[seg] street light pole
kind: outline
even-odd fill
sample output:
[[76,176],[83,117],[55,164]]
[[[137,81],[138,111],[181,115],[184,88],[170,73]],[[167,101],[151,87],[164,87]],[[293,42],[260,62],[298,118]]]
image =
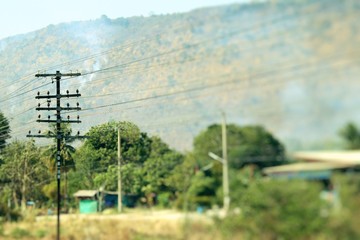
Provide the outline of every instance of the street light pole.
[[230,205],[229,186],[228,171],[228,166],[227,147],[227,138],[226,121],[226,117],[224,112],[222,112],[222,146],[223,174],[223,187],[224,199],[223,206],[225,213],[227,213],[229,209]]
[[208,153],[209,157],[210,157],[214,160],[218,161],[222,164],[223,168],[223,175],[222,173],[223,179],[223,207],[225,214],[227,214],[229,210],[230,205],[229,186],[228,168],[227,147],[227,138],[226,121],[225,114],[226,113],[222,112],[222,157],[219,156],[211,152]]

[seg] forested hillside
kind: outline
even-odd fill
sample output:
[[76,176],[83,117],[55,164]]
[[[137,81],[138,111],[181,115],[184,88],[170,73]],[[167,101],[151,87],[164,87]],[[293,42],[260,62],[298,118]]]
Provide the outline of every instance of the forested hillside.
[[182,150],[191,148],[193,136],[210,124],[221,121],[220,111],[226,112],[228,121],[240,124],[261,124],[278,136],[291,149],[309,148],[315,142],[321,142],[317,147],[326,148],[325,139],[336,140],[337,129],[349,120],[360,121],[360,115],[356,108],[360,103],[358,78],[359,74],[360,38],[359,26],[360,4],[357,0],[328,0],[308,1],[286,1],[240,4],[194,10],[188,13],[155,16],[109,19],[105,15],[94,21],[75,22],[51,25],[37,31],[0,40],[0,110],[9,118],[13,138],[23,138],[29,130],[36,131],[47,127],[35,122],[38,113],[34,109],[38,102],[34,98],[37,92],[53,92],[55,88],[50,79],[35,79],[34,74],[38,72],[77,71],[82,73],[82,77],[62,80],[63,89],[74,93],[77,88],[83,96],[78,100],[83,109],[79,114],[83,123],[73,128],[85,133],[90,127],[110,120],[135,122],[145,131],[158,135],[172,147]]

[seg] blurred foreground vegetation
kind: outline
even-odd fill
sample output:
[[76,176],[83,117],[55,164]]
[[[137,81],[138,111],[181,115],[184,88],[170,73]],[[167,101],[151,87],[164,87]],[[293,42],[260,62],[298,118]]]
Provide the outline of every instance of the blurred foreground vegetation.
[[[225,218],[214,215],[194,213],[187,214],[174,211],[167,213],[158,209],[127,210],[117,219],[111,214],[93,215],[93,217],[82,217],[78,216],[73,219],[68,219],[64,214],[62,225],[62,233],[63,239],[194,239],[307,239],[358,239],[360,235],[359,227],[360,187],[360,177],[352,174],[340,174],[334,177],[336,184],[341,184],[339,195],[341,199],[341,205],[337,209],[329,202],[320,198],[321,185],[315,182],[299,181],[290,181],[263,179],[255,179],[250,183],[232,194],[233,199],[231,213]],[[55,235],[55,218],[45,217],[35,220],[34,216],[28,217],[22,221],[3,223],[0,234],[2,239],[53,239]],[[176,214],[183,214],[179,217],[172,217]]]
[[[358,227],[360,214],[360,176],[353,174],[338,174],[332,179],[336,186],[337,191],[329,198],[320,198],[323,185],[317,182],[294,180],[281,180],[259,179],[255,180],[242,191],[236,191],[233,196],[233,208],[237,207],[241,210],[239,214],[232,213],[224,219],[219,219],[218,223],[221,227],[226,239],[359,239],[360,235],[360,231]],[[242,237],[240,238],[233,238],[234,235]]]

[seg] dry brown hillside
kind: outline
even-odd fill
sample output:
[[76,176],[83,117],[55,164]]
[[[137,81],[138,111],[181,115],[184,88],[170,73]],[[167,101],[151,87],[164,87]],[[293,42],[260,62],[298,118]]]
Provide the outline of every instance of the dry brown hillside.
[[50,79],[34,79],[36,71],[79,71],[84,75],[80,79],[63,79],[63,89],[80,90],[83,96],[79,101],[85,111],[79,112],[84,123],[73,128],[85,132],[91,126],[114,119],[135,121],[144,131],[159,135],[173,147],[182,150],[191,148],[193,136],[210,124],[220,121],[220,109],[227,113],[228,121],[240,124],[261,124],[270,130],[292,149],[315,147],[329,147],[328,142],[336,141],[338,129],[349,120],[360,121],[360,114],[357,108],[360,102],[358,77],[360,72],[359,62],[360,52],[360,3],[356,0],[326,0],[308,1],[274,1],[252,4],[239,4],[194,10],[188,13],[156,16],[110,19],[104,16],[94,21],[76,22],[50,26],[31,33],[0,40],[0,79],[1,109],[10,119],[14,138],[22,138],[30,129],[37,130],[44,127],[34,122],[37,112],[29,109],[37,104],[34,98],[37,91],[45,92],[53,87]]

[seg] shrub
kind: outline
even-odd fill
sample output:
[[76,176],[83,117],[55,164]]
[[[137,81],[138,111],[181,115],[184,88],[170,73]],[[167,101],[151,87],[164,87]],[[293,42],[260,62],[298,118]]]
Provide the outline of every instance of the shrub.
[[18,239],[26,237],[30,237],[31,235],[29,231],[28,230],[16,227],[16,228],[13,229],[11,233],[11,236],[15,238],[16,239]]
[[166,208],[170,207],[170,201],[171,193],[167,192],[163,192],[158,195],[157,199],[159,206]]
[[339,196],[341,204],[340,209],[335,209],[336,211],[331,215],[327,231],[328,238],[339,239],[360,239],[360,231],[359,227],[360,221],[360,175],[356,173],[350,174],[339,174],[334,176],[333,181],[335,185],[335,189]]
[[37,239],[42,238],[44,238],[47,234],[48,236],[48,231],[47,231],[43,229],[40,229],[36,231],[35,235]]
[[20,214],[19,210],[13,209],[8,208],[6,205],[2,204],[0,204],[0,217],[1,215],[3,219],[12,221],[16,221],[21,219],[21,212]]
[[325,226],[327,219],[321,217],[320,212],[325,205],[319,196],[321,190],[320,185],[313,182],[297,181],[287,181],[271,180],[261,179],[251,184],[241,194],[237,194],[240,198],[233,200],[232,207],[241,207],[241,214],[231,214],[220,223],[225,233],[231,233],[242,232],[250,238],[254,237],[264,239],[310,239],[319,232]]

